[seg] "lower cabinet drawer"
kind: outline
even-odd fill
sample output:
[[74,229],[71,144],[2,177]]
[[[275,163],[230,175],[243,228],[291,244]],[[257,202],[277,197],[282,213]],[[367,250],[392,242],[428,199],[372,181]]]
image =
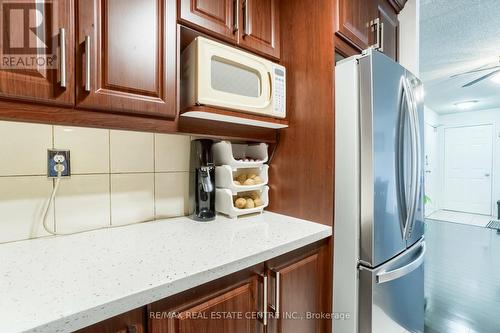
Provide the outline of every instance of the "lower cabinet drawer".
[[146,307],[142,307],[117,316],[77,331],[76,333],[147,333],[146,324]]

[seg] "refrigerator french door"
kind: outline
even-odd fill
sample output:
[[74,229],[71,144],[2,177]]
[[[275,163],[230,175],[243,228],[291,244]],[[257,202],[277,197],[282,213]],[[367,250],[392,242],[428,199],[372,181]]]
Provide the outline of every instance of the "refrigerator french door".
[[350,313],[349,319],[333,320],[335,332],[356,333],[382,333],[423,332],[424,315],[423,266],[425,252],[423,206],[423,110],[421,82],[402,66],[375,50],[367,50],[362,55],[349,58],[337,63],[336,70],[336,179],[334,241],[334,313]]

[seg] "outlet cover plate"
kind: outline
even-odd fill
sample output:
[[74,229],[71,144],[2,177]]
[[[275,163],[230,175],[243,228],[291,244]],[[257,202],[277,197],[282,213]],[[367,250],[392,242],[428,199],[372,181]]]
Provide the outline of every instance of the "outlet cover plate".
[[61,175],[61,177],[71,177],[70,151],[63,149],[48,149],[47,156],[47,174],[49,178],[57,178],[57,171],[54,169],[57,163],[54,159],[54,156],[59,155],[64,156],[64,160],[61,164],[64,166],[64,170]]

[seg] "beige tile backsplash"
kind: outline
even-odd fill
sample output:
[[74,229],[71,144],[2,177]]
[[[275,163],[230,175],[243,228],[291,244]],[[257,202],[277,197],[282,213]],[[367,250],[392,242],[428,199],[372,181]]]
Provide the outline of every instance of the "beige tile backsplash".
[[71,233],[103,227],[123,225],[152,219],[156,217],[174,217],[188,214],[189,159],[190,137],[186,136],[49,125],[0,121],[0,243],[47,236],[42,225],[42,213],[54,185],[53,180],[47,178],[47,148],[70,149],[72,177],[68,179],[62,179],[53,205],[48,215],[47,224],[60,233]]

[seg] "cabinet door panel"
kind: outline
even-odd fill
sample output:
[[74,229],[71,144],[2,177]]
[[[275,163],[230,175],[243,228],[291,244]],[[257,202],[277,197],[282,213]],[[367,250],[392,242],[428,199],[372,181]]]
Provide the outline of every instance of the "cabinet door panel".
[[[320,313],[321,309],[320,290],[320,278],[318,254],[314,254],[283,268],[274,271],[279,273],[279,304],[280,314],[278,319],[270,321],[270,332],[289,333],[287,332],[302,333],[316,333],[319,329],[319,320],[313,319],[308,319],[298,320],[285,316],[291,314],[296,314],[299,316],[304,316],[308,313]],[[275,304],[275,288],[276,284],[271,277],[271,283],[269,299]]]
[[[256,299],[254,283],[247,283],[242,286],[207,301],[184,311],[180,312],[179,317],[179,332],[186,333],[197,333],[201,332],[208,333],[236,332],[247,333],[251,333],[255,332],[256,324],[256,320],[240,319],[211,319],[214,314],[234,313],[249,313],[256,310]],[[201,314],[208,319],[197,319],[192,317],[193,314]]]
[[[150,326],[151,332],[158,333],[231,333],[235,332],[242,333],[255,333],[261,331],[261,326],[255,318],[247,317],[244,315],[249,314],[256,313],[258,304],[259,283],[256,277],[234,288],[230,288],[220,293],[215,293],[213,297],[204,297],[197,302],[194,300],[188,305],[177,308],[170,309],[169,313],[175,314],[175,316],[159,320],[154,320],[150,322]],[[237,314],[241,314],[242,318],[236,318]]]
[[[32,0],[19,2],[3,2],[0,8],[1,25],[4,27],[3,36],[0,40],[0,48],[2,52],[2,64],[0,68],[0,96],[2,97],[69,106],[74,105],[74,37],[73,0],[57,0],[42,3]],[[64,88],[61,80],[61,74],[63,70],[66,75],[66,85]],[[61,58],[61,46],[65,47],[65,57]],[[63,41],[60,28],[64,29],[65,37]],[[64,58],[65,70],[61,64]]]
[[397,16],[397,14],[392,6],[385,0],[379,0],[377,8],[378,13],[377,13],[380,20],[380,24],[382,25],[382,52],[396,61],[398,60],[398,45],[399,23]]
[[216,36],[235,41],[237,40],[237,28],[235,25],[237,21],[236,13],[237,15],[237,0],[179,0],[180,18],[181,21],[186,24],[202,30],[210,34],[215,34]]
[[243,47],[248,48],[254,51],[277,58],[280,58],[280,40],[279,7],[279,0],[240,0],[242,3],[242,10],[240,11],[242,18],[240,21],[240,30],[241,34],[240,43]]
[[349,41],[361,50],[367,48],[372,43],[371,30],[369,24],[373,17],[372,17],[374,5],[374,0],[338,0],[337,7],[337,20],[336,33]]
[[146,333],[146,308],[142,307],[128,312],[109,319],[85,328],[77,331],[74,333],[127,333],[131,332],[140,333]]
[[[78,10],[79,24],[78,34],[77,99],[77,107],[119,112],[138,113],[171,117],[175,117],[175,81],[176,55],[175,0],[89,0],[79,2]],[[86,43],[90,44],[90,83],[87,77],[88,62],[86,53]],[[90,43],[85,37],[90,36]]]

